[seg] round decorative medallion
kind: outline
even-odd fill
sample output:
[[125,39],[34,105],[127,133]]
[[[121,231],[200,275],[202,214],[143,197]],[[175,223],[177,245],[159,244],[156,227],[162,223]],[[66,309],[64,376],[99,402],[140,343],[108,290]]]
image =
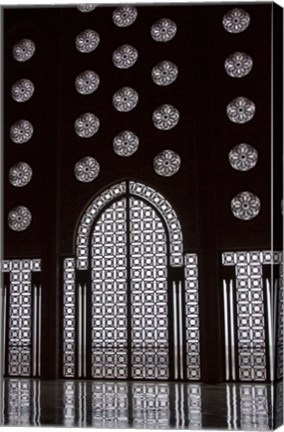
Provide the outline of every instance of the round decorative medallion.
[[161,152],[154,158],[153,163],[154,169],[157,174],[164,177],[168,177],[172,176],[178,172],[180,168],[181,164],[181,159],[179,155],[175,152],[171,150],[164,150]]
[[253,119],[256,109],[255,104],[249,99],[245,97],[237,97],[230,102],[227,107],[227,113],[228,117],[231,121],[235,123],[242,124],[246,123]]
[[95,91],[96,91],[99,86],[100,82],[100,78],[99,77],[95,72],[90,70],[86,70],[76,77],[75,83],[75,87],[78,93],[82,94],[83,95],[87,95],[91,94]]
[[84,13],[88,13],[94,11],[97,6],[98,5],[83,3],[85,4],[81,4],[77,6],[77,8],[80,12]]
[[242,52],[235,52],[227,58],[224,65],[226,71],[228,75],[234,78],[241,78],[247,75],[251,72],[253,66],[253,62],[252,58],[248,55]]
[[31,181],[32,177],[32,168],[27,163],[23,162],[19,162],[11,167],[9,171],[9,179],[11,184],[16,187],[21,187],[25,186]]
[[177,30],[177,26],[176,26],[175,22],[167,18],[163,18],[153,24],[151,28],[151,35],[153,39],[154,40],[158,42],[168,42],[173,39],[176,34]]
[[97,116],[96,116],[92,113],[84,113],[76,119],[75,124],[75,131],[78,136],[82,138],[89,138],[96,134],[99,130],[100,122]]
[[126,130],[118,134],[113,140],[113,148],[115,153],[120,156],[127,157],[128,157],[134,154],[137,150],[139,146],[139,139],[137,135],[131,131]]
[[118,111],[121,112],[128,112],[132,110],[137,106],[139,98],[138,93],[133,88],[129,87],[123,87],[114,94],[112,99],[114,108]]
[[81,159],[75,164],[74,171],[75,177],[81,182],[88,183],[93,181],[99,174],[100,170],[100,166],[97,160],[92,157],[88,156]]
[[158,108],[153,112],[152,118],[154,126],[160,130],[169,130],[173,128],[178,124],[179,120],[180,117],[179,112],[174,106],[168,104],[164,104]]
[[151,73],[152,77],[154,83],[160,86],[167,86],[173,83],[176,79],[178,74],[178,70],[177,66],[173,63],[169,61],[162,61],[153,68]]
[[231,210],[234,216],[239,219],[244,220],[250,220],[254,218],[259,214],[261,206],[260,200],[257,196],[250,192],[245,191],[240,193],[233,198],[231,202]]
[[113,12],[112,17],[114,24],[118,26],[119,27],[127,27],[133,24],[135,21],[137,17],[137,9],[133,6],[126,5],[128,6],[123,6],[116,8]]
[[20,79],[12,86],[11,93],[12,98],[17,102],[22,103],[28,101],[32,96],[34,92],[34,86],[32,82],[28,79]]
[[16,61],[21,62],[25,62],[32,58],[35,52],[35,45],[33,41],[29,39],[22,39],[15,44],[13,48],[13,57]]
[[30,213],[29,209],[24,206],[17,206],[10,211],[8,215],[8,224],[10,228],[14,231],[18,231],[18,232],[26,230],[29,226],[31,222],[32,218],[31,211]]
[[138,58],[138,52],[133,46],[125,44],[118,48],[114,51],[112,57],[113,63],[117,68],[122,69],[127,69],[133,66],[136,62]]
[[226,31],[230,33],[236,34],[245,31],[248,27],[250,23],[250,16],[247,12],[240,8],[234,8],[224,15],[223,20],[223,26]]
[[22,144],[27,142],[31,139],[34,130],[32,124],[27,120],[22,119],[13,124],[10,129],[10,137],[13,142],[17,144]]
[[81,52],[82,53],[89,53],[95,50],[98,46],[100,41],[100,37],[98,33],[93,30],[88,29],[80,33],[76,38],[75,43],[77,50]]
[[250,145],[245,143],[241,143],[232,148],[229,154],[229,161],[232,167],[233,168],[239,171],[247,171],[255,167],[257,163],[258,157],[258,153],[256,149]]

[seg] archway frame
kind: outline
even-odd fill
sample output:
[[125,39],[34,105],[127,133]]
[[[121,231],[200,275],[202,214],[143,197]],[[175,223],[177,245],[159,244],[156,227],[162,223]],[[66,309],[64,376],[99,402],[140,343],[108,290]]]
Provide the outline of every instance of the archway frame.
[[[200,344],[198,258],[196,252],[184,253],[182,229],[176,213],[171,205],[164,196],[150,186],[131,180],[122,180],[104,189],[89,202],[80,217],[75,230],[73,258],[65,258],[63,263],[64,273],[64,299],[64,310],[75,310],[80,288],[82,292],[85,276],[85,270],[89,270],[90,254],[90,237],[94,225],[102,213],[110,206],[113,201],[117,201],[124,196],[131,196],[142,200],[150,205],[159,214],[167,232],[169,251],[168,265],[172,268],[176,268],[179,282],[173,280],[171,289],[181,293],[184,299],[184,307],[185,319],[183,333],[184,346],[182,355],[184,359],[184,371],[182,375],[174,378],[195,381],[201,380]],[[72,335],[76,333],[77,319],[71,312],[71,316],[65,315],[64,334],[71,334],[70,345],[68,338],[63,337],[63,377],[79,377],[76,371],[77,356],[75,346],[75,340]]]

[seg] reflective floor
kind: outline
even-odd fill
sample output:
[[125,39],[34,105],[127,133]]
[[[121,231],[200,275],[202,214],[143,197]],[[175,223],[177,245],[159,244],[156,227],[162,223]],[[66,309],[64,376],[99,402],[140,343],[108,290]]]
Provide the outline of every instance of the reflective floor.
[[79,381],[66,380],[50,381],[43,381],[27,379],[4,379],[3,383],[2,410],[2,426],[51,426],[111,428],[178,429],[217,429],[240,430],[268,430],[282,423],[283,388],[281,383],[274,387],[270,385],[231,384],[209,385],[200,384],[143,382]]

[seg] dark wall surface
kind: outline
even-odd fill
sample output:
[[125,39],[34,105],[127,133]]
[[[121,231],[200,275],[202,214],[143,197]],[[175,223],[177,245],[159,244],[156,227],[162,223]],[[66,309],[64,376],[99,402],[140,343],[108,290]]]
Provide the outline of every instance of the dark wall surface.
[[[6,258],[23,257],[41,257],[43,261],[42,281],[46,304],[55,313],[43,312],[43,320],[48,342],[43,350],[43,358],[49,353],[53,343],[58,344],[57,319],[56,309],[61,292],[57,271],[60,256],[73,256],[75,230],[80,216],[91,199],[111,184],[124,179],[133,179],[149,185],[165,196],[177,213],[183,230],[185,252],[198,252],[199,258],[201,315],[208,318],[200,324],[204,380],[221,380],[223,372],[221,348],[218,342],[222,329],[220,322],[219,274],[220,254],[223,250],[270,249],[271,240],[271,3],[253,4],[247,3],[243,6],[250,15],[251,23],[247,30],[236,35],[224,31],[221,18],[235,5],[231,3],[226,5],[137,6],[138,14],[135,24],[125,28],[116,27],[112,21],[113,7],[98,7],[91,13],[80,13],[75,7],[57,8],[4,8],[5,42],[4,91],[5,116],[4,123],[5,142],[4,153],[4,249]],[[261,199],[261,211],[257,217],[248,222],[234,218],[230,207],[231,199],[240,192],[249,190]],[[246,172],[235,171],[229,164],[228,154],[232,147],[241,142],[247,142],[258,150],[258,162],[255,168]],[[254,101],[257,110],[253,120],[243,125],[231,123],[226,114],[226,105],[237,96],[244,96]],[[174,150],[181,156],[181,170],[171,178],[158,176],[153,169],[153,158],[164,149]],[[229,77],[224,70],[224,60],[235,51],[243,51],[253,58],[254,65],[252,71],[242,79]],[[112,139],[123,129],[132,129],[140,138],[139,150],[129,158],[118,157],[112,149]],[[160,131],[152,125],[152,112],[162,104],[172,104],[180,111],[180,122],[170,131]],[[151,79],[151,69],[162,60],[170,60],[179,67],[178,79],[169,87],[156,86]],[[100,175],[91,183],[81,183],[74,176],[74,164],[83,156],[92,156],[100,162]],[[112,95],[123,86],[133,87],[139,93],[139,103],[133,111],[126,113],[117,112],[112,105]],[[74,130],[74,120],[84,112],[92,112],[100,118],[100,130],[92,138],[84,139],[77,136]],[[13,232],[7,225],[7,213],[16,205],[26,205],[32,213],[32,223],[25,232]],[[157,43],[151,38],[150,29],[153,23],[163,17],[171,18],[178,26],[177,36],[167,43]],[[132,44],[139,52],[138,62],[130,69],[120,70],[112,64],[112,51],[124,44]],[[33,169],[33,179],[25,188],[16,188],[9,184],[8,174],[10,167],[18,161],[28,162]],[[9,138],[10,125],[20,118],[30,119],[34,126],[34,135],[27,144],[15,145]],[[84,96],[75,91],[74,81],[77,75],[88,68],[100,75],[100,86],[92,95]],[[75,38],[81,31],[91,28],[100,34],[100,43],[96,51],[84,55],[75,49]],[[36,87],[32,98],[23,104],[17,103],[10,97],[11,87],[19,78],[30,78]],[[20,38],[30,38],[36,43],[36,54],[27,63],[17,63],[12,56],[12,47]],[[51,376],[57,361],[57,350],[53,349],[46,365],[46,377]],[[276,207],[275,223],[281,224],[280,187],[275,197]]]

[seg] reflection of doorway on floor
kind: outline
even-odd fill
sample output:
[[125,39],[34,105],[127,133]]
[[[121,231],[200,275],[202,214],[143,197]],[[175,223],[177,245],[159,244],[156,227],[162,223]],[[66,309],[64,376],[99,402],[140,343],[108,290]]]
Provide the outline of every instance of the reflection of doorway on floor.
[[[110,428],[147,428],[154,429],[177,428],[198,429],[265,430],[272,428],[272,408],[273,386],[264,384],[225,384],[213,385],[181,383],[173,383],[110,381],[74,381],[70,380],[46,381],[27,379],[4,379],[2,426],[52,426]],[[282,383],[277,385],[278,415],[281,415]],[[281,423],[281,419],[277,417],[277,406],[274,426]]]

